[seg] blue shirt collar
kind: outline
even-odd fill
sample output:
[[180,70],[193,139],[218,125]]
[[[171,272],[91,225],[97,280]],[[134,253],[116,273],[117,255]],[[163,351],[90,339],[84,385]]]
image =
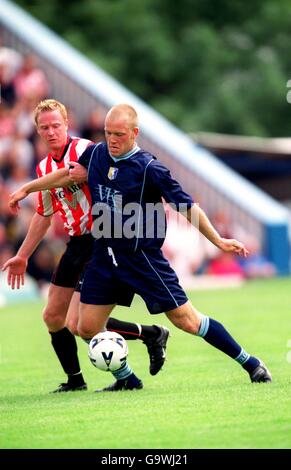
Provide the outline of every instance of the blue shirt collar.
[[109,151],[109,154],[111,158],[112,158],[114,162],[116,162],[127,159],[131,157],[136,153],[141,150],[136,143],[135,145],[130,151],[123,155],[117,158],[112,156]]

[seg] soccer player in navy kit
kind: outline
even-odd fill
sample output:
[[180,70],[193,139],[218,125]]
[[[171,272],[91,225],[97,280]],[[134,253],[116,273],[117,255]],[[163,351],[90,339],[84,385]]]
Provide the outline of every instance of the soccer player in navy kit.
[[[131,106],[123,104],[112,107],[106,116],[105,125],[106,143],[89,146],[80,157],[77,163],[72,162],[69,172],[73,181],[82,182],[85,176],[84,168],[88,169],[88,182],[93,206],[92,210],[93,220],[92,233],[96,239],[93,256],[85,272],[81,292],[81,300],[78,327],[79,334],[85,339],[89,339],[98,332],[104,329],[108,318],[117,303],[130,306],[134,293],[139,294],[145,302],[150,313],[155,314],[165,312],[170,321],[177,327],[191,334],[202,337],[210,344],[237,361],[248,372],[252,382],[272,382],[271,374],[263,363],[257,358],[249,354],[242,348],[219,322],[199,312],[193,307],[179,283],[177,276],[160,250],[166,233],[161,228],[165,221],[162,198],[180,210],[187,219],[196,226],[195,220],[199,220],[199,231],[216,246],[224,251],[246,256],[248,252],[242,243],[236,240],[221,238],[202,210],[171,176],[169,171],[153,155],[140,149],[135,142],[138,132],[137,113]],[[115,374],[116,382],[101,391],[107,391],[140,388],[139,382],[128,367],[119,374]],[[60,176],[54,175],[54,184],[67,172],[58,170]],[[19,197],[11,201],[12,206],[23,197]],[[158,216],[151,209],[158,206]],[[132,227],[131,213],[135,213],[134,222]]]
[[[38,195],[38,206],[25,239],[15,256],[7,261],[3,266],[3,270],[8,269],[8,282],[12,288],[17,287],[24,283],[24,274],[26,270],[28,259],[41,241],[50,225],[53,213],[60,212],[66,231],[70,238],[65,251],[53,275],[49,290],[48,302],[44,310],[43,316],[49,332],[54,350],[68,378],[67,382],[61,384],[54,392],[64,392],[87,389],[79,364],[76,341],[72,333],[77,334],[77,327],[79,300],[80,296],[78,280],[91,255],[93,246],[93,239],[91,233],[91,199],[87,183],[75,184],[70,183],[69,187],[63,187],[64,180],[55,190],[53,185],[49,191],[40,191]],[[35,189],[39,190],[43,189],[39,183],[42,177],[47,178],[55,170],[59,171],[71,162],[78,160],[79,156],[91,142],[85,139],[75,137],[71,138],[67,132],[67,112],[65,106],[56,100],[48,99],[39,103],[35,110],[35,122],[38,133],[47,145],[49,153],[38,165],[37,170],[39,178],[36,182]],[[169,333],[167,328],[155,325],[151,326],[141,325],[110,318],[107,325],[108,330],[120,332],[126,339],[141,339],[147,347],[150,357],[150,372],[153,376],[158,373],[165,361],[165,349]],[[16,192],[27,194],[34,183],[30,182]]]
[[[238,362],[248,372],[252,382],[272,382],[271,374],[261,360],[249,354],[242,348],[219,322],[199,312],[193,307],[179,283],[177,276],[160,250],[165,234],[159,233],[159,223],[163,223],[164,218],[159,211],[158,222],[151,209],[153,204],[162,204],[162,198],[180,210],[189,221],[199,220],[199,231],[215,245],[224,251],[247,257],[248,252],[242,243],[234,239],[221,238],[202,210],[171,176],[169,170],[165,167],[151,154],[140,149],[136,143],[138,132],[137,113],[130,105],[122,104],[110,109],[105,120],[105,131],[106,143],[89,146],[77,161],[88,170],[88,183],[92,200],[93,227],[92,232],[96,239],[93,254],[85,272],[81,293],[80,313],[78,327],[79,334],[85,338],[90,338],[105,327],[109,315],[118,303],[129,306],[135,293],[139,294],[145,302],[150,313],[154,314],[165,312],[170,321],[177,327],[191,334],[199,336]],[[133,373],[128,368],[121,376],[115,375],[118,381],[102,390],[113,391],[125,388],[131,383],[132,388],[139,388]],[[128,230],[134,210],[136,211],[134,235]],[[73,163],[74,168],[69,171],[73,179],[78,180],[78,167]]]

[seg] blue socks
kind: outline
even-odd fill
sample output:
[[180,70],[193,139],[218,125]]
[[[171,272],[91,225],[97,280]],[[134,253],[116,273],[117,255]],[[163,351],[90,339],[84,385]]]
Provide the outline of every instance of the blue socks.
[[246,371],[251,372],[259,365],[259,360],[254,357],[249,355],[234,339],[227,331],[222,324],[213,319],[201,314],[201,324],[197,336],[203,337],[207,342],[216,348],[220,350],[232,358],[240,364]]
[[122,367],[117,370],[112,372],[112,373],[117,380],[123,380],[129,377],[129,376],[134,373],[126,361],[125,363]]
[[113,372],[112,373],[117,380],[123,380],[127,379],[127,387],[125,388],[129,389],[142,388],[142,383],[138,377],[134,374],[132,370],[129,366],[127,362],[121,367],[121,368]]

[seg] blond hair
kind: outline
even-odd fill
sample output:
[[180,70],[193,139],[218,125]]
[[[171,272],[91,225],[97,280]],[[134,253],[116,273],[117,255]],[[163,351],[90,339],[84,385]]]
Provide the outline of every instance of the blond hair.
[[59,110],[61,115],[64,119],[64,121],[67,121],[68,117],[67,116],[67,111],[65,106],[60,102],[54,99],[46,99],[42,101],[36,106],[36,107],[34,111],[34,120],[36,125],[38,124],[38,120],[39,114],[43,112]]
[[127,123],[129,127],[133,129],[134,128],[138,127],[138,118],[136,110],[131,106],[127,104],[119,104],[112,107],[107,114],[106,119],[109,118],[114,120],[115,119],[124,119]]

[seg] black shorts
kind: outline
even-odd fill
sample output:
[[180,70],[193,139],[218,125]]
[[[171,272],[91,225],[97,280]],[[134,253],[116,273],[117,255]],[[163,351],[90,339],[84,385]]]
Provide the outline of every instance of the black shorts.
[[93,246],[94,240],[91,234],[86,234],[86,235],[70,237],[70,239],[67,244],[67,247],[58,264],[52,276],[52,284],[62,287],[69,287],[74,288],[79,292],[79,279],[86,265],[90,259],[93,251]]

